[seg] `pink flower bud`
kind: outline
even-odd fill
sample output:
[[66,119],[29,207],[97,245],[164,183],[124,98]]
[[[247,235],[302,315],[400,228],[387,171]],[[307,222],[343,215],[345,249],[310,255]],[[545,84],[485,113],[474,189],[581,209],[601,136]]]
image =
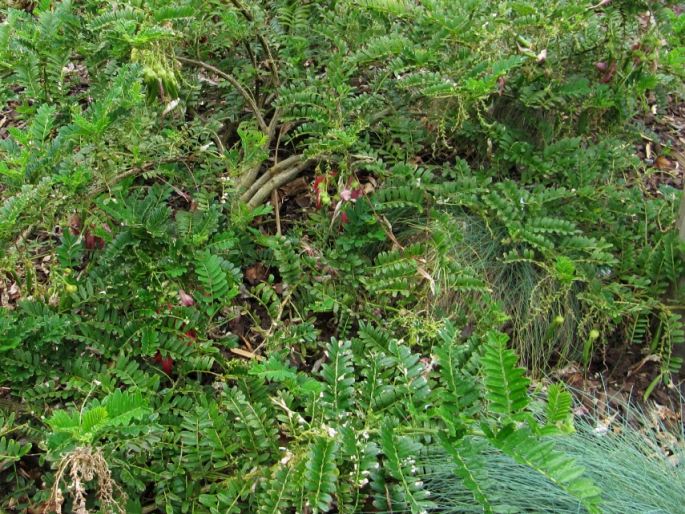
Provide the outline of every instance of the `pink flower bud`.
[[193,297],[186,293],[184,290],[180,289],[178,292],[181,305],[186,307],[190,307],[194,305],[195,303]]

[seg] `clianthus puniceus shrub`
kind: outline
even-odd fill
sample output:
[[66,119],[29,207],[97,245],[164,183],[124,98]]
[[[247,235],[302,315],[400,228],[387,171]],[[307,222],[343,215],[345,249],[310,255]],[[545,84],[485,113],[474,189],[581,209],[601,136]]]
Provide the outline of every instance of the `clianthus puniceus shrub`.
[[421,459],[438,446],[455,477],[483,512],[501,512],[518,508],[488,487],[492,455],[505,456],[591,512],[602,512],[602,492],[560,441],[573,431],[570,396],[560,384],[548,387],[544,407],[532,401],[534,385],[526,377],[572,361],[586,366],[626,343],[657,364],[650,390],[668,381],[680,364],[671,352],[685,337],[673,306],[664,300],[682,273],[681,245],[674,230],[680,192],[666,180],[653,187],[659,168],[635,156],[634,143],[646,132],[638,120],[647,109],[658,116],[682,95],[684,18],[674,2],[625,0],[608,2],[505,0],[202,1],[198,0],[41,0],[0,6],[0,488],[0,509],[10,512],[299,512],[430,511],[441,505],[422,475]]

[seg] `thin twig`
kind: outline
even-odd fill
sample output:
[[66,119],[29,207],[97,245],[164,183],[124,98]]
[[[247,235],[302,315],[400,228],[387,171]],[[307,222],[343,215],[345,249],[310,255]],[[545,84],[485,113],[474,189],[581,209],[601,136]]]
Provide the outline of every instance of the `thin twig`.
[[294,292],[294,289],[289,289],[287,293],[283,299],[280,303],[276,316],[272,318],[270,326],[267,332],[262,334],[262,342],[255,348],[254,352],[260,351],[266,341],[270,340],[276,328],[278,328],[280,322],[283,316],[286,307],[290,302]]
[[95,187],[91,187],[89,194],[91,196],[96,196],[108,189],[120,181],[126,178],[143,172],[150,167],[145,166],[142,167],[137,167],[129,169],[118,174],[110,179],[105,183],[96,185]]
[[598,4],[588,7],[587,10],[596,10],[606,6],[611,3],[612,0],[603,0],[598,3]]
[[245,100],[254,114],[260,129],[266,134],[269,134],[270,130],[269,126],[267,125],[257,104],[254,98],[249,91],[246,90],[235,77],[205,62],[181,57],[176,57],[179,61],[187,64],[191,64],[205,69],[212,72],[228,81],[240,94]]
[[248,41],[244,41],[244,46],[247,52],[251,62],[255,71],[255,82],[254,97],[258,105],[258,106],[262,107],[264,105],[260,103],[260,82],[259,78],[258,65],[257,61]]
[[274,189],[272,192],[271,199],[274,210],[275,215],[276,231],[277,236],[282,236],[282,231],[280,215],[280,210],[278,189]]
[[[267,62],[273,78],[274,85],[276,88],[280,87],[280,79],[277,66],[269,45],[264,36],[258,33],[257,37],[262,48],[267,58]],[[269,141],[273,138],[277,127],[280,113],[278,108],[276,108],[266,131],[268,135]],[[240,11],[244,18],[250,22],[254,22],[254,17],[242,4],[239,0],[231,0],[231,3]],[[265,99],[264,105],[268,105],[276,95],[271,95]],[[256,68],[254,56],[247,44],[248,52]]]
[[[103,183],[96,184],[91,187],[88,192],[89,196],[96,196],[111,188],[120,181],[128,177],[144,173],[157,166],[169,163],[182,163],[188,166],[187,161],[191,161],[195,160],[191,157],[184,159],[180,157],[170,157],[152,162],[148,162],[140,166],[126,170],[108,179]],[[179,189],[172,186],[178,192],[180,196],[186,196],[185,193],[181,193]],[[189,168],[189,173],[193,174]]]
[[267,134],[270,142],[273,138],[277,129],[278,123],[280,116],[280,111],[278,107],[276,107],[273,114],[268,126],[268,130]]

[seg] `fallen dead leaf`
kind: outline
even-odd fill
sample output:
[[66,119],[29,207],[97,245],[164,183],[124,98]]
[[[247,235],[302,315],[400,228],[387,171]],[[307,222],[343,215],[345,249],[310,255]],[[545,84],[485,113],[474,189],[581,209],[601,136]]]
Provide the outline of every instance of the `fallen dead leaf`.
[[658,156],[655,162],[655,167],[661,170],[668,170],[672,169],[673,165],[671,161],[665,157],[663,156]]
[[295,180],[288,183],[280,188],[280,190],[283,194],[288,196],[293,197],[298,194],[305,191],[309,191],[309,185],[307,181],[304,177],[300,177]]
[[253,359],[260,361],[264,360],[264,357],[242,349],[238,348],[231,348],[230,351],[234,354],[244,358]]
[[13,300],[17,300],[20,296],[20,290],[18,285],[15,281],[10,287],[8,291],[9,299],[15,301]]
[[267,278],[268,271],[264,264],[260,263],[256,263],[246,269],[244,275],[246,280],[252,285],[262,282]]

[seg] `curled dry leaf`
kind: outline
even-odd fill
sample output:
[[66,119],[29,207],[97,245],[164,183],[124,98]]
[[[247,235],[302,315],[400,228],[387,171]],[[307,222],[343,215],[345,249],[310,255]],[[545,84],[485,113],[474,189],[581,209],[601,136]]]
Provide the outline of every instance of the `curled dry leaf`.
[[178,106],[180,102],[180,98],[176,98],[168,103],[162,113],[162,116],[164,116],[172,111]]
[[669,170],[673,168],[673,163],[668,159],[662,155],[662,156],[657,157],[654,164],[656,168],[660,169],[661,170]]
[[20,290],[18,285],[15,281],[10,287],[8,291],[9,299],[15,301],[13,300],[17,300],[20,296]]
[[588,6],[588,10],[593,10],[600,9],[610,4],[612,0],[601,0],[600,2],[596,4],[589,7]]
[[70,231],[72,235],[76,235],[80,233],[82,226],[80,216],[75,213],[70,216],[69,221],[69,225]]
[[246,280],[252,285],[254,285],[265,280],[267,276],[268,271],[264,264],[260,263],[256,263],[246,269],[244,275]]

